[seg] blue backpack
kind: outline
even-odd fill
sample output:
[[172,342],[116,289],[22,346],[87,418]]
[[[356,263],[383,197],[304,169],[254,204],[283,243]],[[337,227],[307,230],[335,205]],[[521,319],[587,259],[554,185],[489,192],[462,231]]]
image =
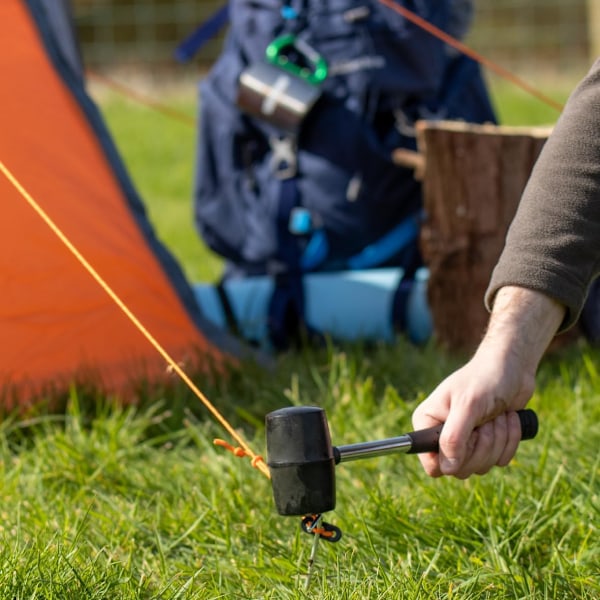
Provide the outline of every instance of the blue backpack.
[[[271,274],[277,280],[271,305],[272,341],[277,348],[288,344],[290,331],[302,323],[303,305],[302,275],[309,272],[396,266],[404,268],[404,287],[422,263],[417,240],[422,213],[421,188],[411,170],[394,164],[391,153],[398,148],[416,149],[413,124],[420,119],[459,119],[471,122],[497,122],[478,65],[376,0],[230,0],[229,9],[230,28],[221,55],[201,83],[197,172],[195,187],[195,220],[202,238],[212,250],[226,259],[225,277]],[[471,0],[395,0],[400,5],[455,37],[464,37],[472,18]]]

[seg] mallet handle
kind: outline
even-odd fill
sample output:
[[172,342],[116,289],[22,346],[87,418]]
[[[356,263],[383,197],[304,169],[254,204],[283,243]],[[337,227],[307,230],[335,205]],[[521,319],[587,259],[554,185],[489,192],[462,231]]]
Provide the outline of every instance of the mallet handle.
[[[376,441],[365,442],[346,445],[332,448],[336,464],[342,462],[385,455],[391,453],[405,453],[410,454],[430,452],[437,452],[439,448],[439,438],[442,429],[441,425],[432,428],[416,431],[399,436]],[[522,440],[532,439],[536,436],[538,429],[538,421],[536,413],[531,409],[517,411],[521,423],[522,435]]]

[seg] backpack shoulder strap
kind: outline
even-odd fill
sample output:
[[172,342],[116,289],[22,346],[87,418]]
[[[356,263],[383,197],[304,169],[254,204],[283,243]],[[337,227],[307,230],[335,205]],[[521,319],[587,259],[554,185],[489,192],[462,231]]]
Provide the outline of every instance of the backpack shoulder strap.
[[180,62],[187,62],[191,60],[203,46],[216,36],[229,21],[229,3],[221,7],[212,15],[198,26],[196,30],[180,43],[175,52],[175,58]]

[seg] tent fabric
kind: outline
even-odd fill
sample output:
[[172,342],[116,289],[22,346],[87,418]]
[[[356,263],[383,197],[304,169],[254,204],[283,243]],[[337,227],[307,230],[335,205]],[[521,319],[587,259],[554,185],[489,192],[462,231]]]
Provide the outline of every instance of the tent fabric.
[[68,0],[39,0],[40,4],[44,11],[54,40],[60,45],[60,49],[62,54],[68,62],[71,69],[81,77],[83,77],[83,65],[78,42],[74,30],[70,1]]
[[[158,241],[146,217],[142,203],[130,181],[96,107],[85,92],[82,81],[57,41],[46,8],[61,10],[62,2],[3,0],[0,4],[0,133],[0,160],[171,356],[184,367],[219,366],[238,350],[233,341],[203,319],[191,290],[175,260]],[[0,383],[5,407],[11,397],[24,403],[48,388],[61,389],[74,380],[84,379],[109,392],[124,393],[134,381],[166,381],[170,376],[164,360],[7,180],[0,176],[2,211],[0,222]]]

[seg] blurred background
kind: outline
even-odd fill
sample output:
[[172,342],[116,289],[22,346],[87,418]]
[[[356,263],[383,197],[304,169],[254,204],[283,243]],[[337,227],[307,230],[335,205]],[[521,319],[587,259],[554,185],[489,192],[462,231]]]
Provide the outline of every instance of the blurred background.
[[[183,65],[174,59],[175,50],[198,26],[225,4],[225,0],[72,0],[83,59],[90,75],[88,81],[91,95],[100,103],[106,120],[133,179],[141,193],[159,235],[179,260],[191,281],[216,281],[222,269],[222,260],[206,248],[195,230],[192,205],[194,172],[196,161],[196,117],[198,110],[198,83],[220,53],[225,31],[205,46],[191,62]],[[600,52],[600,0],[477,0],[475,21],[466,43],[479,53],[559,102],[563,102]],[[506,79],[485,70],[501,124],[535,126],[555,123],[558,112]],[[161,114],[147,107],[177,111],[176,120],[171,113]]]
[[[194,31],[195,27],[224,4],[224,0],[73,0],[76,24],[80,36],[84,58],[88,67],[95,69],[133,68],[161,74],[186,75],[209,67],[221,49],[222,35],[207,44],[191,65],[182,66],[174,60],[173,53],[178,44]],[[600,0],[476,0],[477,10],[475,24],[467,41],[474,49],[507,68],[523,73],[530,72],[551,75],[556,73],[583,72],[595,56],[600,54]]]

